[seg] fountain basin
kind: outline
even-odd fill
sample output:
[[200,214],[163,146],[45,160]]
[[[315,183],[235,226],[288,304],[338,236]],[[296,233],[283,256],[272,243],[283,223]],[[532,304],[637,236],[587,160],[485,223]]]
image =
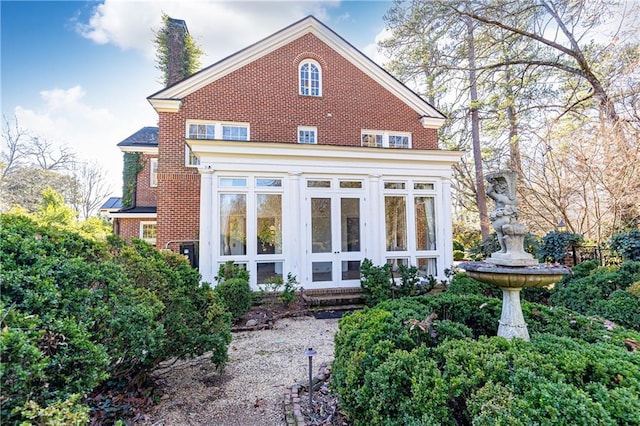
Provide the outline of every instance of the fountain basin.
[[532,266],[505,266],[484,262],[464,262],[459,265],[459,268],[465,270],[468,276],[482,282],[495,285],[501,288],[546,287],[561,280],[564,275],[571,273],[568,267],[562,266],[553,266],[546,264],[540,264]]

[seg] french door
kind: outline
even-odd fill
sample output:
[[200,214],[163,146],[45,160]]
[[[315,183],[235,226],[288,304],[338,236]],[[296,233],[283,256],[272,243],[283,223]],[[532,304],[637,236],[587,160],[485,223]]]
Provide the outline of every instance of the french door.
[[363,235],[364,237],[362,216],[363,208],[363,199],[362,195],[332,194],[324,194],[309,194],[307,206],[309,214],[307,223],[308,245],[307,250],[308,280],[312,288],[335,287],[349,287],[360,286],[360,266],[364,252]]

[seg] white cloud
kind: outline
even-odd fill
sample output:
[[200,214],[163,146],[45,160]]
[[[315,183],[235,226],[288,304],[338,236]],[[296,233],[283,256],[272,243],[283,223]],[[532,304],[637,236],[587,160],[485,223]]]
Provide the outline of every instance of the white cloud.
[[96,6],[88,22],[75,24],[77,31],[83,36],[100,44],[112,44],[124,49],[137,49],[150,58],[156,57],[153,45],[154,33],[161,25],[161,14],[165,13],[174,18],[185,20],[192,36],[206,53],[205,64],[214,62],[233,53],[310,14],[321,20],[328,19],[328,9],[337,6],[340,2],[314,1],[230,1],[222,2],[200,1],[136,1],[106,0],[101,4]]
[[29,131],[32,135],[42,137],[57,146],[68,146],[78,157],[79,161],[96,161],[104,168],[108,178],[108,183],[116,195],[120,194],[121,188],[122,152],[116,147],[117,142],[128,136],[131,132],[127,133],[127,124],[113,114],[106,108],[97,108],[85,103],[85,91],[80,85],[67,89],[58,89],[46,90],[39,92],[43,101],[43,105],[39,110],[27,109],[20,106],[15,107],[14,112],[20,126]]
[[392,34],[390,29],[385,28],[378,33],[375,38],[374,42],[369,44],[363,48],[362,52],[371,59],[378,64],[382,66],[391,59],[388,55],[386,55],[381,51],[378,44],[388,38],[390,38]]

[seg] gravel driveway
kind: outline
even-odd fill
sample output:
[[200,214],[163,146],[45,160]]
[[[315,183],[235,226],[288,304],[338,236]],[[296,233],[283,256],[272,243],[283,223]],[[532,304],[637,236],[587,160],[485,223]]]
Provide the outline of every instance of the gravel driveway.
[[137,425],[159,425],[276,426],[285,424],[282,404],[285,389],[296,382],[304,383],[308,382],[308,359],[304,354],[305,349],[312,347],[318,352],[313,359],[315,374],[320,363],[330,363],[333,359],[333,338],[337,328],[338,319],[316,319],[312,317],[297,317],[277,321],[272,329],[255,331],[235,332],[229,348],[229,361],[222,373],[218,373],[206,356],[176,364],[155,376],[163,386],[164,395],[161,404],[148,414],[147,419]]

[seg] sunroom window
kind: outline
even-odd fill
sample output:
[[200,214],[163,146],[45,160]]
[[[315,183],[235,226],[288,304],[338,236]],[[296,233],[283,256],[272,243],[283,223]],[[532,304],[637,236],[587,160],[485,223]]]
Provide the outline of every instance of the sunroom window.
[[320,65],[316,61],[310,60],[303,60],[299,66],[299,94],[307,96],[315,96],[317,97],[322,96],[322,74]]
[[192,121],[187,123],[187,139],[203,139],[212,140],[216,139],[221,140],[238,140],[245,141],[249,140],[249,123],[210,122]]

